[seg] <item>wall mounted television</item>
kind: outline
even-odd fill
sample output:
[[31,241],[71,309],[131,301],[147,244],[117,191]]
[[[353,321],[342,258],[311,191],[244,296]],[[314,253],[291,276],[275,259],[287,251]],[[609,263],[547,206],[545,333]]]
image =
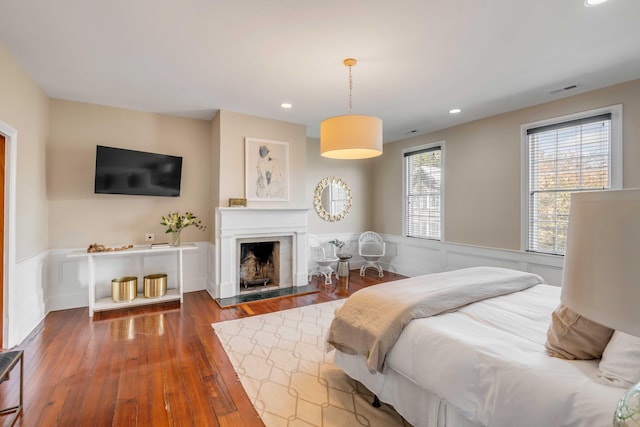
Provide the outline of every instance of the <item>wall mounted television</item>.
[[178,197],[180,192],[182,164],[182,157],[117,148],[98,145],[96,149],[95,193],[104,194],[117,194]]

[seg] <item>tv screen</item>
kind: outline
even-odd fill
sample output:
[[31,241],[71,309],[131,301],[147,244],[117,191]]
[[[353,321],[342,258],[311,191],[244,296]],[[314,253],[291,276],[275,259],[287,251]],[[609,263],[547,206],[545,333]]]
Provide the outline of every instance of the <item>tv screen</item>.
[[137,151],[97,145],[96,154],[95,193],[159,196],[169,196],[176,197],[180,195],[181,172],[182,166],[182,157]]

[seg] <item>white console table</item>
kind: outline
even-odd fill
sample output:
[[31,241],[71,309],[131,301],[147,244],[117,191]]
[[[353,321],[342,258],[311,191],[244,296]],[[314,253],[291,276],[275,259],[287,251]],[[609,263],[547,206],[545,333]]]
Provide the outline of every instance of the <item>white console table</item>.
[[[111,251],[87,253],[86,251],[76,251],[66,255],[69,257],[87,257],[88,261],[88,281],[89,303],[89,316],[92,317],[95,311],[115,310],[133,306],[147,305],[179,300],[182,304],[183,298],[183,252],[186,250],[194,250],[198,248],[193,244],[183,244],[179,246],[154,247],[146,246],[137,246],[133,248],[119,251]],[[125,257],[138,256],[141,260],[141,264],[144,257],[151,254],[165,254],[168,252],[177,254],[178,267],[177,288],[173,289],[167,289],[167,293],[163,297],[151,298],[139,297],[129,302],[114,302],[110,297],[96,298],[96,268],[95,264],[98,259],[105,257]],[[143,278],[144,274],[142,267],[139,268],[142,277],[138,277],[139,283]]]

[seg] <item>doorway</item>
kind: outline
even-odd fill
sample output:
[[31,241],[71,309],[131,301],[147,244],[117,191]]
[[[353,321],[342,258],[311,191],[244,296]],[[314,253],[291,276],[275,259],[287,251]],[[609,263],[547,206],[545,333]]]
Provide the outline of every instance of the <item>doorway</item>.
[[16,176],[18,131],[0,119],[0,144],[1,148],[0,175],[2,182],[0,186],[0,198],[2,205],[0,216],[3,220],[0,224],[0,232],[2,239],[0,246],[0,264],[4,265],[0,271],[0,336],[2,348],[7,349],[18,344],[18,335],[14,328],[16,324],[16,314],[12,310],[10,304],[14,290],[16,263]]
[[[0,134],[0,224],[5,224],[5,157],[5,139],[4,135]],[[4,327],[4,262],[0,262],[0,343],[4,343],[4,337],[3,335]],[[0,249],[0,260],[4,260],[4,252],[5,232],[4,225],[0,229]]]

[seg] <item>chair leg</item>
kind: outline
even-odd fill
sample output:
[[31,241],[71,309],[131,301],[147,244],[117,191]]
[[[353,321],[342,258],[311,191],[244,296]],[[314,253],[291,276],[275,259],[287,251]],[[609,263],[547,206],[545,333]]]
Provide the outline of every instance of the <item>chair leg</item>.
[[329,285],[332,284],[331,276],[331,272],[327,272],[329,273],[323,273],[323,274],[325,277],[325,285]]
[[382,267],[377,264],[378,263],[371,262],[369,261],[362,265],[360,269],[360,276],[365,276],[366,269],[370,267],[376,269],[378,273],[379,277],[384,277],[383,271]]

